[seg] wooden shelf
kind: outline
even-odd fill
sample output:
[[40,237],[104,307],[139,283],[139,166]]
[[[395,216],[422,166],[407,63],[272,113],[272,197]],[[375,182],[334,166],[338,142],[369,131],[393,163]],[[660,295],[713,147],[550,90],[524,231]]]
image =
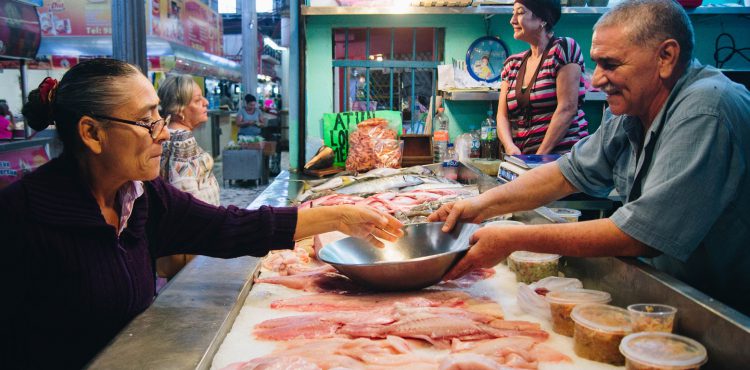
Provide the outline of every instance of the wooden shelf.
[[[317,6],[313,7],[307,6],[302,6],[302,15],[309,16],[352,15],[433,15],[437,14],[476,15],[512,14],[512,6],[506,5],[498,6],[445,7],[419,7],[403,6],[381,7],[365,7]],[[750,7],[740,6],[703,6],[687,10],[688,15],[750,15]],[[562,7],[562,14],[598,15],[605,13],[609,8],[605,7]]]
[[[499,97],[499,91],[485,91],[481,92],[471,91],[458,91],[454,90],[452,91],[442,91],[444,100],[457,101],[497,101]],[[606,101],[606,93],[590,91],[586,92],[585,99],[587,101]]]

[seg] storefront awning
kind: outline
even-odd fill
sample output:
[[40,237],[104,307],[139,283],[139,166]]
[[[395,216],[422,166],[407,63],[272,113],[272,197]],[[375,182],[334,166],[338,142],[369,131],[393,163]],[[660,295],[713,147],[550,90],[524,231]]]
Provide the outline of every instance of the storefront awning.
[[[147,40],[147,54],[150,60],[158,59],[162,68],[166,70],[240,82],[241,78],[241,68],[240,64],[222,57],[190,48],[158,37],[150,36]],[[57,36],[53,37],[43,37],[36,57],[46,57],[51,60],[53,56],[85,57],[112,56],[112,40],[110,36]]]

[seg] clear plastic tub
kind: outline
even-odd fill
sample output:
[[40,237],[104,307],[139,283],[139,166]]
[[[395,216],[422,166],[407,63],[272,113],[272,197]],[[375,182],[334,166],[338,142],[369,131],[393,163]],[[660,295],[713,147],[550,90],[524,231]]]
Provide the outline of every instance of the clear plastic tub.
[[575,209],[565,208],[550,208],[550,210],[560,217],[564,219],[568,222],[578,222],[581,215],[581,211]]
[[698,342],[689,338],[669,333],[649,332],[630,334],[624,338],[620,345],[620,350],[626,359],[626,369],[633,370],[698,370],[707,360],[707,353],[705,348]]
[[672,333],[677,309],[671,306],[660,304],[634,304],[627,307],[628,311],[630,312],[633,325],[633,332],[663,332]]
[[524,251],[515,251],[508,258],[508,263],[511,270],[515,272],[517,281],[529,284],[537,281],[545,277],[558,275],[558,263],[561,255],[551,254],[536,253]]
[[576,305],[581,304],[594,303],[605,304],[611,302],[611,294],[602,291],[583,289],[572,289],[568,290],[553,291],[546,294],[545,300],[549,303],[553,329],[556,333],[572,337],[574,333],[574,323],[570,316],[571,312]]
[[595,361],[621,366],[625,364],[625,358],[620,352],[619,348],[621,340],[632,331],[629,311],[618,307],[601,304],[583,304],[575,306],[570,316],[575,323],[574,336],[574,351],[578,356]]
[[523,222],[511,220],[497,220],[499,221],[494,221],[486,223],[482,226],[506,226],[510,225],[515,226],[521,226],[525,225]]

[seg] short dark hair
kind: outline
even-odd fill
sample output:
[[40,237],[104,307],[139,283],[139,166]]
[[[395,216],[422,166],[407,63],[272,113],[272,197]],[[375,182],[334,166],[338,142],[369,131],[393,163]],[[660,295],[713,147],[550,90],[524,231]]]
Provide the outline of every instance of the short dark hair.
[[128,91],[124,91],[114,82],[122,78],[128,77],[141,73],[137,67],[119,60],[104,58],[98,58],[79,63],[66,72],[57,86],[52,101],[46,104],[42,102],[39,88],[32,90],[28,96],[28,100],[22,108],[22,112],[29,126],[38,131],[43,130],[53,123],[56,127],[57,133],[66,152],[72,151],[77,153],[81,149],[83,144],[78,134],[78,122],[85,115],[111,115],[112,111],[126,102],[130,97]]
[[6,115],[10,115],[11,113],[8,104],[7,104],[4,102],[0,102],[0,115],[4,116]]
[[603,27],[618,27],[624,29],[631,43],[638,45],[660,43],[668,39],[675,39],[680,46],[679,66],[686,67],[692,59],[695,41],[693,26],[684,8],[673,0],[629,0],[620,2],[604,14],[594,25],[594,30]]
[[255,96],[251,94],[246,94],[244,98],[245,102],[249,104],[249,103],[253,102],[257,102],[257,100]]

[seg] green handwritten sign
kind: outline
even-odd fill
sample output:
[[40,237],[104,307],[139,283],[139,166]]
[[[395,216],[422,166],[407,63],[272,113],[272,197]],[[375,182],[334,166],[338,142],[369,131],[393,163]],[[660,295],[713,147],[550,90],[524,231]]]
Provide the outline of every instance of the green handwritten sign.
[[402,125],[401,112],[395,111],[370,111],[366,112],[358,111],[353,112],[327,113],[323,115],[323,133],[325,145],[333,149],[335,155],[334,166],[345,166],[345,163],[349,148],[349,134],[357,129],[356,125],[361,122],[367,119],[376,117],[386,119],[389,123],[389,128],[395,131],[399,137],[402,131]]

